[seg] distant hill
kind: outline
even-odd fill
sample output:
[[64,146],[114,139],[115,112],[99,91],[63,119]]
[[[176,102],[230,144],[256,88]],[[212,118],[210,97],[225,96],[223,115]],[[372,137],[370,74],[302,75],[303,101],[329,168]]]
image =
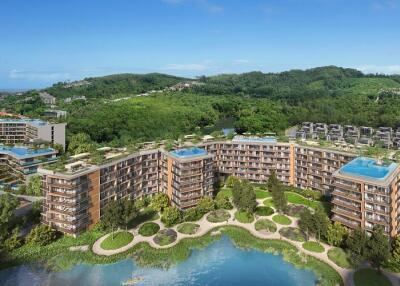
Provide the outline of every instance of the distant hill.
[[174,85],[180,82],[188,80],[189,79],[164,74],[154,73],[147,74],[119,74],[97,77],[85,78],[84,80],[70,83],[64,83],[62,82],[55,84],[51,87],[45,90],[58,98],[64,98],[76,95],[84,95],[89,98],[109,98],[119,95],[136,94],[146,92],[152,90],[157,90]]

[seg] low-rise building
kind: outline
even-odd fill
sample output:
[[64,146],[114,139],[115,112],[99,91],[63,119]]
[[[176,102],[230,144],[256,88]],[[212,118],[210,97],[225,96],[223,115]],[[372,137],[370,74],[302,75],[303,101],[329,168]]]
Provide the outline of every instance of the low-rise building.
[[326,136],[328,132],[328,128],[326,123],[315,123],[314,126],[313,134],[312,138],[315,139],[326,139]]
[[330,124],[328,127],[328,134],[325,138],[329,141],[342,141],[343,139],[343,129],[342,125],[338,124]]

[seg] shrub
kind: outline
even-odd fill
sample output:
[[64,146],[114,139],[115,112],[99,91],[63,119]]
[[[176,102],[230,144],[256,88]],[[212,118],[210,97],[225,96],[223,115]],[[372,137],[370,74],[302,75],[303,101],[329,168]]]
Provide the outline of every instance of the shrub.
[[212,211],[209,215],[208,213],[207,219],[209,222],[216,223],[227,221],[230,217],[230,215],[227,211],[223,210],[215,210],[217,211]]
[[197,221],[201,219],[203,215],[202,213],[198,212],[197,208],[193,207],[193,208],[188,209],[183,212],[183,220],[187,222]]
[[268,216],[273,214],[274,212],[274,210],[270,207],[264,206],[260,206],[256,208],[256,214],[260,216]]
[[196,209],[197,207],[197,211],[203,215],[215,209],[214,201],[213,201],[211,197],[204,197],[199,200]]
[[258,231],[262,231],[264,230],[271,233],[276,232],[277,228],[276,224],[272,221],[267,219],[259,219],[255,224],[255,229]]
[[304,242],[306,241],[306,236],[300,229],[292,227],[285,227],[281,229],[280,228],[279,232],[281,235],[287,238],[295,241]]
[[153,241],[157,244],[161,246],[167,245],[172,243],[176,240],[177,236],[177,234],[174,230],[170,229],[163,229],[165,230],[161,230],[154,238]]
[[287,216],[278,214],[278,215],[273,216],[272,219],[275,222],[282,225],[289,225],[291,224],[291,220]]
[[11,236],[4,241],[4,248],[9,251],[11,251],[15,249],[20,247],[22,243],[21,242],[18,237],[19,229],[17,228],[15,228],[12,233]]
[[165,208],[162,216],[161,221],[168,227],[178,223],[181,221],[181,212],[175,207],[168,207],[166,208]]
[[302,246],[303,246],[303,248],[309,251],[314,252],[320,253],[324,252],[325,248],[318,242],[312,241],[306,241],[308,242],[304,242]]
[[246,211],[238,211],[236,212],[235,213],[235,219],[242,223],[252,223],[254,220],[254,216],[253,214]]
[[26,238],[26,242],[30,244],[41,246],[44,246],[49,244],[57,239],[57,232],[54,230],[49,226],[42,224],[38,226],[37,226],[31,230],[31,231]]
[[145,223],[140,227],[138,232],[139,232],[140,235],[148,237],[151,236],[155,234],[160,230],[160,226],[156,223],[152,222],[148,222],[146,223]]
[[215,204],[217,209],[224,209],[229,210],[233,209],[233,206],[230,201],[228,197],[224,196],[220,196],[215,199]]
[[329,259],[332,261],[337,265],[343,268],[345,268],[350,269],[354,267],[353,262],[349,255],[346,252],[346,251],[341,248],[337,247],[334,247],[329,250],[327,254]]
[[185,234],[190,234],[188,235],[194,234],[196,233],[200,226],[198,224],[190,223],[183,223],[177,227],[178,232]]

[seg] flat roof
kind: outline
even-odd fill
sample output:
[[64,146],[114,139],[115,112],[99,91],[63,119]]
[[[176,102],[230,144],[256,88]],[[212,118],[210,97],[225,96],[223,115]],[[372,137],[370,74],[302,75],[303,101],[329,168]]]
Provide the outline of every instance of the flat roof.
[[267,143],[277,143],[277,138],[273,136],[261,137],[249,137],[239,136],[235,136],[232,141],[233,142],[248,142]]
[[0,123],[21,123],[30,124],[36,126],[43,126],[48,124],[48,123],[42,120],[38,119],[17,119],[1,118],[0,121]]
[[387,179],[393,172],[397,168],[397,164],[393,163],[385,164],[386,163],[379,164],[377,160],[371,158],[361,157],[357,157],[339,169],[338,173],[349,176],[353,176],[367,179],[377,181],[383,181]]
[[170,154],[176,157],[181,158],[189,158],[194,157],[207,155],[207,151],[204,149],[196,147],[192,147],[194,148],[187,148],[175,150],[170,152]]

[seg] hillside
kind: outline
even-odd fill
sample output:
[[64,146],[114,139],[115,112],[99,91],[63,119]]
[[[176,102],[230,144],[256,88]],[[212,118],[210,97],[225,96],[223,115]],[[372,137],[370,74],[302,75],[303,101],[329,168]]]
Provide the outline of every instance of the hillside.
[[51,87],[45,90],[58,98],[64,98],[76,95],[83,95],[89,98],[106,98],[143,93],[152,90],[158,90],[175,85],[175,84],[188,80],[185,78],[162,74],[154,73],[148,74],[118,74],[100,77],[85,78],[84,80],[73,83],[59,83],[55,84]]

